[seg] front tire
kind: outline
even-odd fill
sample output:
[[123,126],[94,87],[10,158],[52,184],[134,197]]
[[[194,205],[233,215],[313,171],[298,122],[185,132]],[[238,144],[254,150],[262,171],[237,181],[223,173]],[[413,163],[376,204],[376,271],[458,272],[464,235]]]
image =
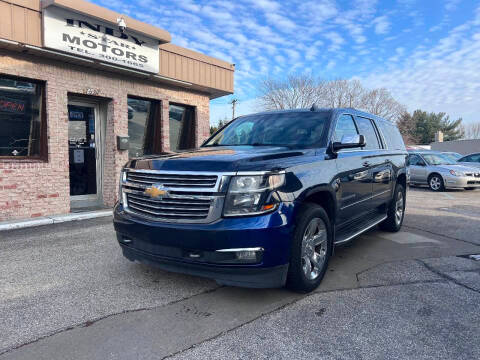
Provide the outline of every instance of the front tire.
[[431,190],[436,192],[440,192],[445,190],[443,178],[440,175],[436,174],[432,174],[428,179],[428,183]]
[[388,208],[387,214],[387,218],[379,225],[382,230],[393,232],[398,232],[401,228],[404,219],[406,202],[406,193],[404,188],[402,184],[397,184],[395,188],[394,195],[392,200]]
[[325,274],[332,251],[333,243],[333,237],[330,220],[325,210],[321,206],[311,203],[305,203],[297,218],[297,224],[295,228],[292,243],[290,262],[287,278],[286,287],[291,290],[303,293],[311,292],[319,286]]

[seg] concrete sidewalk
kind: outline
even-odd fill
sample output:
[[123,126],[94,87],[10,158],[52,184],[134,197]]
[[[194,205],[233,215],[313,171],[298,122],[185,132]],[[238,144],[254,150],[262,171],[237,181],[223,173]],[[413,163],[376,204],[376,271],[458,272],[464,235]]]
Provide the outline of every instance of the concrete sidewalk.
[[98,218],[103,217],[112,216],[113,210],[109,209],[103,210],[89,211],[59,215],[40,217],[32,219],[26,219],[0,222],[0,231],[4,231],[25,228],[54,224],[72,221],[85,220]]

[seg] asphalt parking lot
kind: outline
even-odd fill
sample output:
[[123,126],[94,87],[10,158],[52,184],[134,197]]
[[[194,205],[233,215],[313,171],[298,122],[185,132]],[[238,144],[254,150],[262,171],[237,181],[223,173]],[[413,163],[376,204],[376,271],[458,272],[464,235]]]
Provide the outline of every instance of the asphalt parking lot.
[[125,261],[116,243],[110,219],[84,221],[0,233],[0,359],[193,359],[297,358],[354,359],[372,358],[385,359],[475,359],[480,357],[480,262],[461,256],[480,253],[480,191],[452,191],[437,193],[414,187],[408,194],[406,218],[403,230],[395,234],[373,230],[336,251],[322,285],[315,293],[304,296],[281,289],[258,290],[221,287],[211,280],[170,273]]

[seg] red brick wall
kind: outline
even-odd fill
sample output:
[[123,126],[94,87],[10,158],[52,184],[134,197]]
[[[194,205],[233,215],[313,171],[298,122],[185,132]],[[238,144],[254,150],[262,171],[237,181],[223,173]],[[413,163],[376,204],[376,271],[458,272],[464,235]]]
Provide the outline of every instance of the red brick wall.
[[196,144],[201,143],[209,134],[209,96],[196,91],[133,78],[120,74],[100,72],[70,64],[12,52],[0,49],[0,74],[5,74],[46,81],[47,85],[46,90],[48,146],[48,162],[42,162],[11,160],[0,160],[0,221],[6,220],[68,213],[70,209],[69,179],[68,128],[68,115],[67,110],[68,94],[82,94],[88,89],[99,89],[98,97],[107,111],[105,146],[103,195],[105,205],[113,206],[116,200],[119,171],[128,159],[128,151],[117,151],[116,135],[128,136],[127,95],[131,95],[161,100],[163,105],[161,130],[163,149],[169,150],[169,140],[168,103],[173,102],[195,106],[197,115]]

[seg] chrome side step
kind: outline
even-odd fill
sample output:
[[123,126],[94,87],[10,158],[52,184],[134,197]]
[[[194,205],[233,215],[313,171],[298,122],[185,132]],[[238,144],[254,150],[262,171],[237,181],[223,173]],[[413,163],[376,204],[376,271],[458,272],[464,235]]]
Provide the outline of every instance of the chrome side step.
[[359,229],[355,227],[350,231],[346,232],[337,234],[336,239],[337,239],[334,243],[334,245],[340,245],[346,243],[350,241],[361,234],[369,230],[377,225],[383,221],[387,218],[387,215],[383,214],[379,217],[377,217],[372,220],[364,227],[360,229]]

